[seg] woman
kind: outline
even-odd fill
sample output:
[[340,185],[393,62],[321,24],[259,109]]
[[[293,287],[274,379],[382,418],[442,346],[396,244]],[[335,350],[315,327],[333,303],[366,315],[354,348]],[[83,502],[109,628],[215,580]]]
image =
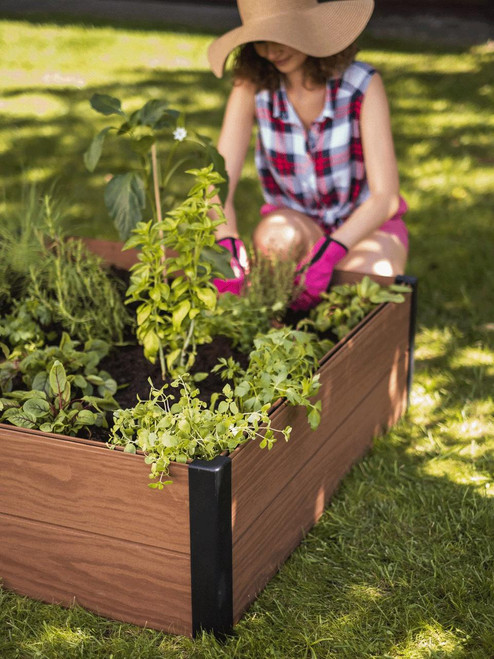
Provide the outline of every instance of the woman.
[[219,289],[239,292],[243,280],[244,248],[238,236],[233,199],[247,151],[253,126],[257,123],[256,163],[266,203],[261,210],[261,220],[254,233],[254,247],[260,251],[295,258],[305,270],[301,294],[292,307],[305,310],[317,303],[321,294],[329,285],[334,268],[393,276],[404,272],[408,248],[407,231],[402,218],[407,206],[399,194],[399,181],[391,131],[388,105],[381,77],[369,64],[353,61],[357,51],[354,42],[372,14],[373,0],[337,0],[321,3],[315,0],[237,0],[243,25],[214,41],[209,50],[209,60],[214,73],[221,77],[227,55],[240,45],[234,67],[234,85],[227,104],[218,149],[224,157],[230,180],[229,196],[225,204],[226,224],[219,227],[218,239],[232,254],[236,278],[219,284]]

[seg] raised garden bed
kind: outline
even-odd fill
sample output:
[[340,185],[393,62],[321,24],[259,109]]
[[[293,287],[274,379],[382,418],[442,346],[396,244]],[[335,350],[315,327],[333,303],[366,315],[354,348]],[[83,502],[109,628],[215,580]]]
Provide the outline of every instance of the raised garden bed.
[[[5,587],[44,601],[70,606],[75,602],[103,616],[193,637],[201,629],[227,633],[320,516],[345,473],[370,449],[372,438],[396,422],[406,409],[413,359],[414,293],[407,294],[404,304],[386,303],[377,308],[321,360],[320,371],[322,411],[320,428],[310,431],[304,409],[289,407],[280,400],[271,411],[276,427],[293,426],[290,442],[277,442],[271,451],[260,450],[255,442],[241,446],[230,455],[171,467],[172,485],[159,492],[146,488],[148,469],[142,456],[113,451],[98,443],[0,424],[1,453],[0,518],[0,576]],[[339,281],[357,279],[358,273],[338,273]]]

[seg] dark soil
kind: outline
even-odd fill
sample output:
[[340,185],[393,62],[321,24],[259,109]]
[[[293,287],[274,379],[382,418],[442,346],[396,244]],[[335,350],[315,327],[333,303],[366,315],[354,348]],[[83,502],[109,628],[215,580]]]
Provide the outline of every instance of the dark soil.
[[[156,388],[160,388],[164,383],[161,376],[160,366],[158,360],[154,365],[145,359],[142,347],[138,345],[121,347],[100,363],[100,368],[109,372],[121,388],[115,397],[122,408],[134,407],[137,397],[147,400],[150,389],[149,379]],[[208,373],[207,378],[200,382],[200,398],[208,402],[215,391],[220,391],[224,384],[219,375],[210,372],[220,357],[232,357],[244,365],[247,360],[246,356],[233,349],[228,339],[220,336],[215,338],[211,343],[199,346],[196,361],[191,370],[192,374],[199,373]]]

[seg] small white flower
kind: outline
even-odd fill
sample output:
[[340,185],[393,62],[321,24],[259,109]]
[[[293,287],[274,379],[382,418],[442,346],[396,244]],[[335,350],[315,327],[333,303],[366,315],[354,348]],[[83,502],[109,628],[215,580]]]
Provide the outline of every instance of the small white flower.
[[228,429],[234,438],[235,437],[240,433],[243,431],[241,430],[243,429],[239,428],[233,424],[231,424]]
[[174,139],[181,142],[182,141],[187,137],[187,131],[184,127],[178,127],[173,131],[173,135]]

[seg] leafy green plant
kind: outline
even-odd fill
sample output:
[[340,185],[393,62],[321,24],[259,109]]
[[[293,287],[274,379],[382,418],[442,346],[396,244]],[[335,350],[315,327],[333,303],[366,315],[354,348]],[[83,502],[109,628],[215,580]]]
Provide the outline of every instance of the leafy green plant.
[[222,358],[213,371],[220,372],[223,378],[229,380],[219,392],[214,393],[209,404],[199,399],[199,389],[180,376],[171,386],[179,389],[180,398],[166,392],[168,384],[158,390],[152,386],[148,400],[138,402],[134,408],[115,411],[110,440],[112,446],[123,446],[126,452],[143,451],[146,455],[146,462],[151,465],[151,487],[160,489],[169,482],[165,480],[171,461],[183,463],[196,458],[211,459],[225,451],[232,451],[244,442],[258,439],[260,447],[271,449],[279,435],[289,440],[291,427],[274,430],[268,413],[273,403],[282,396],[290,405],[302,405],[307,409],[309,425],[316,429],[320,420],[321,401],[310,401],[319,389],[318,375],[314,374],[320,358],[328,346],[321,342],[314,341],[315,335],[286,328],[271,331],[255,340],[255,350],[251,353],[249,366],[245,370],[231,358]]
[[211,341],[210,327],[206,313],[215,310],[218,292],[211,280],[213,271],[211,263],[204,256],[206,250],[221,250],[215,246],[214,228],[224,220],[212,220],[210,216],[212,211],[222,215],[221,208],[214,200],[221,177],[210,166],[199,170],[192,170],[188,172],[196,177],[196,182],[185,201],[176,209],[168,213],[163,220],[156,222],[139,223],[124,248],[139,247],[141,260],[131,268],[131,284],[127,291],[127,302],[137,302],[137,338],[144,348],[144,355],[153,363],[159,358],[163,380],[167,371],[176,376],[189,370],[195,359],[197,345]]
[[101,340],[89,340],[82,346],[64,333],[58,346],[32,347],[32,345],[20,346],[9,354],[5,346],[3,351],[7,359],[0,363],[0,381],[3,393],[11,391],[14,380],[18,375],[27,390],[34,389],[49,392],[49,372],[55,361],[60,362],[65,369],[68,381],[84,395],[92,395],[96,389],[99,396],[113,396],[117,390],[117,385],[114,379],[105,371],[99,370],[98,366],[101,360],[108,355],[110,348],[109,344]]
[[171,383],[172,388],[179,389],[179,397],[166,393],[167,385],[160,389],[151,388],[149,400],[139,402],[133,409],[115,411],[110,441],[112,446],[123,446],[125,451],[133,453],[141,449],[146,455],[145,461],[152,468],[149,477],[154,480],[149,487],[160,489],[172,481],[166,480],[171,462],[185,463],[193,459],[211,459],[225,451],[232,451],[242,443],[258,439],[261,447],[270,449],[279,435],[288,440],[291,428],[276,430],[271,427],[271,420],[268,414],[269,402],[253,412],[241,412],[230,385],[226,384],[221,392],[216,395],[209,405],[198,398],[199,390],[180,378]]
[[19,364],[19,368],[23,381],[27,388],[32,388],[46,391],[49,386],[49,379],[47,373],[54,362],[59,361],[65,368],[68,381],[72,383],[85,395],[92,395],[95,389],[99,396],[113,396],[117,390],[117,385],[114,379],[107,372],[98,369],[100,361],[109,354],[110,346],[107,342],[100,340],[87,340],[82,347],[78,342],[72,340],[68,334],[64,333],[58,346],[50,346],[30,352]]
[[360,282],[353,284],[345,284],[333,286],[329,292],[321,294],[322,300],[315,308],[310,311],[309,318],[300,321],[298,328],[310,328],[320,333],[331,332],[336,338],[341,339],[354,327],[375,307],[384,302],[394,302],[399,303],[404,301],[403,293],[409,292],[411,287],[396,284],[382,287],[365,275]]
[[319,377],[316,373],[319,360],[331,346],[331,342],[318,340],[316,335],[286,327],[278,329],[272,329],[264,335],[259,335],[254,341],[254,350],[250,353],[248,366],[245,370],[233,358],[220,358],[219,363],[213,368],[213,372],[219,372],[223,378],[232,382],[235,399],[241,411],[254,411],[273,403],[279,398],[285,398],[290,405],[302,405],[307,409],[309,425],[314,429],[319,425],[321,404],[319,400],[314,404],[311,399],[319,389]]
[[284,260],[274,260],[259,253],[250,253],[250,271],[247,276],[243,294],[241,297],[229,294],[225,294],[219,297],[216,311],[210,318],[212,335],[222,335],[230,338],[234,347],[238,347],[240,351],[247,353],[253,348],[255,336],[267,333],[273,325],[279,325],[283,319],[292,296],[292,285],[296,263]]
[[[11,312],[2,318],[0,318],[0,340],[9,346],[12,351],[19,346],[21,353],[30,347],[41,347],[45,342],[47,335],[41,324],[41,321],[36,317],[37,311],[36,305],[31,304],[29,300],[22,300],[20,301],[15,301]],[[51,316],[45,317],[43,308],[41,314],[47,326],[51,320]],[[56,333],[48,333],[49,338],[54,338]]]
[[108,395],[103,398],[89,395],[74,396],[72,386],[61,361],[55,360],[46,377],[43,384],[43,389],[39,389],[34,386],[31,390],[9,392],[5,397],[0,399],[0,419],[23,428],[37,428],[44,432],[50,432],[61,433],[75,436],[82,428],[94,425],[107,427],[106,411],[116,408],[116,402]]
[[[105,202],[122,240],[126,240],[138,223],[142,221],[144,208],[149,207],[152,218],[157,222],[162,222],[164,205],[168,211],[174,206],[171,197],[165,205],[165,194],[169,195],[169,185],[172,177],[189,162],[197,162],[200,157],[208,164],[212,164],[224,179],[220,183],[220,196],[224,202],[226,195],[227,176],[223,160],[209,138],[195,133],[191,137],[186,129],[184,119],[180,112],[170,108],[167,101],[152,98],[139,109],[129,114],[124,112],[120,99],[97,93],[92,96],[90,103],[93,109],[102,115],[120,118],[114,125],[105,127],[96,135],[83,158],[89,171],[94,171],[101,157],[107,136],[113,135],[126,149],[126,162],[128,171],[114,175],[108,183],[105,192]],[[164,135],[173,139],[166,158],[161,163],[158,152],[159,139]],[[186,144],[196,149],[178,157],[177,151]]]

